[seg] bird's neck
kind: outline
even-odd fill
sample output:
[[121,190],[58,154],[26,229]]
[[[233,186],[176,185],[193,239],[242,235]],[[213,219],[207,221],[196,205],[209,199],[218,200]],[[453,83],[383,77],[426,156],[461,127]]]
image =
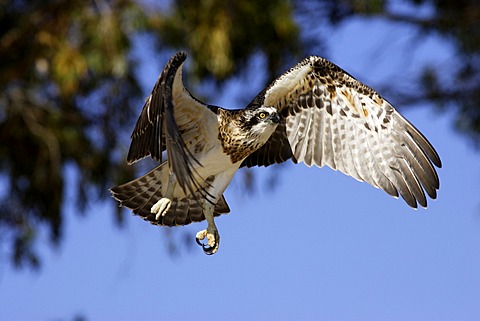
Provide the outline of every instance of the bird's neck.
[[259,148],[263,143],[259,141],[258,135],[255,135],[245,129],[241,122],[241,111],[231,110],[227,110],[221,109],[218,114],[219,122],[219,133],[218,137],[221,143],[224,153],[230,156],[232,163],[236,163],[242,161],[253,152]]

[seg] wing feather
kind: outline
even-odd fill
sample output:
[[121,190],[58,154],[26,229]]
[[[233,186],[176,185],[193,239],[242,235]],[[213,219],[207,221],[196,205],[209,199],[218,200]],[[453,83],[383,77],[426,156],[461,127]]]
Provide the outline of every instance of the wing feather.
[[276,131],[272,135],[268,141],[263,145],[263,147],[257,150],[244,160],[242,166],[250,167],[259,165],[262,166],[268,166],[277,163],[281,163],[291,158],[295,163],[296,161],[295,157],[292,154],[291,146],[288,142],[286,131],[286,124],[282,121],[277,127]]
[[[165,162],[144,175],[134,180],[111,189],[113,196],[119,201],[121,205],[131,209],[135,214],[140,216],[145,220],[149,221],[153,224],[170,226],[181,225],[186,225],[192,222],[197,222],[205,219],[203,208],[199,204],[196,200],[202,196],[199,191],[182,198],[173,197],[171,206],[167,213],[158,220],[156,219],[156,215],[151,213],[150,210],[155,203],[166,191],[166,186],[162,186],[162,182],[168,181],[168,166]],[[214,206],[214,216],[231,212],[223,195]],[[209,184],[213,182],[215,176],[211,176],[206,179],[205,184]]]
[[342,145],[345,146],[345,151],[344,160],[348,165],[348,171],[352,177],[359,181],[363,181],[362,177],[359,172],[360,165],[359,163],[358,151],[356,147],[357,142],[356,135],[352,135],[352,139],[348,140],[347,138],[349,133],[354,133],[357,129],[353,123],[345,122],[345,127],[340,138],[341,142],[346,142]]
[[[256,97],[252,103],[261,101],[263,105],[277,107],[284,119],[267,143],[245,160],[244,165],[251,166],[267,166],[275,162],[282,162],[290,155],[295,161],[304,162],[307,166],[316,165],[320,167],[325,165],[381,189],[395,197],[401,196],[412,207],[419,205],[426,207],[427,203],[425,192],[430,198],[435,199],[439,188],[439,180],[435,167],[441,167],[441,161],[436,151],[424,136],[409,122],[393,108],[391,104],[369,87],[361,83],[337,66],[325,59],[312,56],[299,63],[277,79]],[[289,146],[291,154],[283,153],[279,156],[280,151],[289,149],[285,145]],[[274,143],[282,148],[271,148]],[[258,155],[265,155],[260,162]]]
[[216,137],[216,127],[217,117],[207,106],[192,96],[184,87],[182,80],[182,67],[186,57],[186,53],[180,52],[173,56],[165,66],[143,108],[132,135],[132,140],[127,158],[129,165],[147,156],[151,156],[155,160],[162,162],[162,152],[166,150],[170,170],[175,174],[179,184],[186,194],[192,194],[198,190],[203,191],[202,195],[206,197],[204,178],[200,177],[194,168],[201,165],[196,157],[199,153],[212,147],[212,137]]

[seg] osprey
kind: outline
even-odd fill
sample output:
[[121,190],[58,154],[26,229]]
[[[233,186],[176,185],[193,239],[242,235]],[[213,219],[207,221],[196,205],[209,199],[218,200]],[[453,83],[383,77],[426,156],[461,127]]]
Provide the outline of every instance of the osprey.
[[[169,60],[145,103],[132,135],[127,160],[129,165],[149,155],[162,164],[139,178],[111,189],[114,198],[141,217],[155,225],[176,226],[207,220],[207,228],[196,233],[196,239],[206,254],[217,253],[220,237],[213,218],[230,211],[223,194],[239,167],[267,166],[290,159],[295,163],[303,162],[308,166],[328,166],[360,181],[364,181],[394,197],[401,196],[410,207],[427,206],[426,194],[435,200],[439,186],[439,180],[434,165],[441,168],[441,161],[436,151],[423,135],[374,90],[358,81],[333,63],[321,57],[312,56],[305,59],[276,79],[247,105],[245,109],[229,110],[203,103],[194,97],[185,89],[182,79],[182,68],[187,53],[179,52]],[[166,150],[166,161],[161,155]],[[200,242],[206,238],[206,244]]]

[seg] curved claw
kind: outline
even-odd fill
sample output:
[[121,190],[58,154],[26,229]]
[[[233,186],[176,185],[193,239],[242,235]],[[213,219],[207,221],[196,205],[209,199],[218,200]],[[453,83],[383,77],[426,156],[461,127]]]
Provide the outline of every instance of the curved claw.
[[[208,230],[202,230],[197,233],[196,238],[196,243],[201,246],[203,250],[206,255],[210,255],[214,254],[218,251],[220,238],[218,232],[219,231],[208,232]],[[205,244],[201,242],[206,236],[208,242],[209,243]]]
[[201,244],[202,247],[205,254],[208,255],[212,255],[217,252],[218,248],[218,246],[216,246],[216,245],[212,247],[204,244]]

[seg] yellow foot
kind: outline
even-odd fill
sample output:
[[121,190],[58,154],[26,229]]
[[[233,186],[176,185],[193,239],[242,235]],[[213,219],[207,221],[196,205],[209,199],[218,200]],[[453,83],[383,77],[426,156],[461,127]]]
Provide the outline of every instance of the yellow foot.
[[151,212],[152,214],[156,214],[156,220],[158,221],[163,216],[167,213],[171,205],[171,200],[168,198],[161,198],[160,200],[151,207]]
[[[202,247],[205,254],[210,255],[215,254],[218,250],[220,241],[220,237],[217,229],[215,228],[207,228],[207,229],[200,231],[196,234],[196,242]],[[206,245],[199,241],[206,239],[204,238],[207,238],[207,245]]]

